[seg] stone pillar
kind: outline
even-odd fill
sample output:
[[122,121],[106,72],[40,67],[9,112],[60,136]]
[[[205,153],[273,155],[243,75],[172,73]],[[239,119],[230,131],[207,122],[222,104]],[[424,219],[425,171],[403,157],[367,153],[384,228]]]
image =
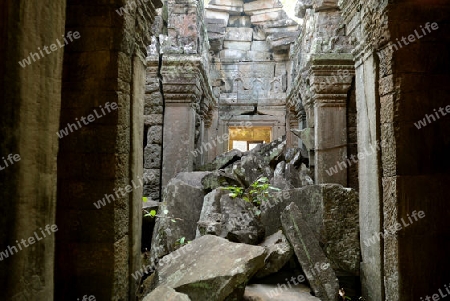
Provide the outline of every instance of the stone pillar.
[[[222,138],[223,132],[222,134],[220,130],[219,121],[218,110],[214,110],[213,114],[212,119],[209,125],[206,124],[206,141],[210,142],[220,136]],[[229,140],[225,141],[221,144],[216,144],[216,145],[209,153],[208,151],[208,156],[209,157],[205,158],[205,163],[211,162],[215,157],[221,153],[222,153],[222,151],[221,147],[224,145],[228,147],[228,141]]]
[[301,142],[294,133],[291,132],[291,129],[300,129],[298,115],[292,107],[287,107],[286,120],[286,139],[287,147],[299,147],[301,144]]
[[[197,122],[199,123],[197,128],[198,134],[197,133],[195,134],[199,136],[197,138],[196,136],[196,141],[195,148],[197,149],[201,148],[205,145],[208,140],[208,138],[205,129],[205,123],[203,119],[199,117],[197,118],[201,119]],[[197,157],[199,159],[194,163],[195,167],[197,167],[202,166],[205,162],[205,160],[208,156],[210,151],[209,147],[204,153]],[[211,149],[212,152],[215,149]]]
[[[168,0],[165,9],[168,14],[162,13],[167,26],[166,30],[167,35],[161,34],[159,38],[161,45],[160,53],[162,57],[160,73],[162,77],[163,95],[165,101],[162,170],[162,185],[164,186],[178,173],[184,171],[192,171],[194,167],[194,162],[199,166],[206,155],[194,152],[196,147],[196,130],[201,130],[201,125],[206,119],[210,119],[210,112],[213,108],[214,99],[209,81],[208,51],[209,47],[205,27],[203,1],[191,0]],[[202,146],[203,139],[199,136],[198,147]]]
[[[377,66],[373,52],[367,55],[362,54],[357,58],[356,69],[356,87],[358,131],[358,153],[364,153],[372,149],[377,150],[369,156],[362,157],[359,162],[359,181],[360,209],[360,231],[361,241],[365,241],[378,233],[383,231],[382,224],[382,210],[380,186],[380,159],[377,147],[380,137],[380,129],[377,118],[378,85],[377,80]],[[369,246],[362,244],[361,250],[363,261],[361,264],[361,278],[363,286],[363,292],[365,296],[369,296],[369,300],[384,300],[383,283],[383,273],[381,269],[383,260],[383,244],[379,240]]]
[[[130,176],[133,180],[143,174],[143,152],[142,148],[143,126],[144,122],[142,113],[144,106],[144,92],[146,67],[142,59],[135,55],[132,61],[133,66],[132,81],[131,87],[132,91],[131,99],[130,126],[130,150],[132,155],[130,158]],[[141,267],[141,242],[142,220],[142,205],[143,187],[139,185],[130,192],[129,224],[128,253],[128,258],[123,258],[120,250],[115,257],[120,258],[122,266],[128,268],[129,273],[128,277],[129,287],[127,294],[130,299],[135,298],[135,293],[138,289],[139,283],[130,275]],[[121,290],[120,286],[122,282],[116,284],[116,291]]]
[[[298,128],[301,132],[302,131],[305,129],[307,129],[306,122],[306,113],[302,106],[302,110],[298,113]],[[304,141],[301,141],[298,146],[303,149],[306,149],[306,146]]]
[[[287,102],[289,108],[290,108],[292,116],[291,123],[291,129],[295,136],[292,136],[292,146],[302,148],[308,153],[309,161],[309,167],[311,171],[314,171],[314,164],[315,166],[314,157],[314,107],[309,94],[303,100],[298,97],[300,90],[303,92],[307,89],[300,89],[301,85],[298,81],[297,84],[289,95]],[[310,91],[309,87],[306,91]]]
[[164,121],[164,139],[163,156],[162,185],[165,186],[178,172],[192,171],[193,169],[194,155],[193,154],[195,145],[194,141],[195,137],[195,111],[191,104],[192,103],[172,102],[166,101]]
[[[346,159],[347,155],[346,106],[345,99],[339,98],[333,99],[317,99],[314,107],[315,113],[315,167],[315,178],[317,184],[328,183],[336,183],[346,186],[347,182],[347,173],[346,169],[347,165]],[[339,167],[335,171],[329,172],[332,167]]]
[[[383,240],[378,239],[372,242],[368,242],[370,238],[375,238],[378,233],[383,232],[383,220],[381,182],[381,173],[380,153],[377,147],[380,141],[379,104],[379,97],[378,90],[379,86],[378,75],[379,68],[374,49],[377,38],[367,32],[373,29],[380,35],[391,36],[382,29],[387,23],[387,19],[380,18],[380,14],[386,13],[385,8],[386,3],[375,2],[371,4],[381,6],[367,10],[361,8],[367,5],[353,0],[340,0],[339,4],[342,9],[343,21],[346,25],[346,34],[360,43],[353,52],[355,59],[355,88],[357,112],[357,130],[358,154],[371,154],[361,156],[358,163],[360,211],[359,209],[361,250],[362,259],[361,266],[362,295],[369,301],[388,300],[400,300],[396,298],[385,298],[383,263]],[[371,24],[373,20],[383,20],[384,24]],[[393,286],[400,286],[395,279],[391,279]],[[392,265],[388,268],[393,270],[396,268]],[[367,33],[369,39],[364,38]]]
[[336,183],[347,187],[347,167],[352,164],[352,159],[347,158],[347,124],[346,113],[347,93],[350,88],[353,72],[353,57],[349,54],[322,54],[313,56],[310,71],[311,86],[313,91],[312,98],[314,105],[314,115],[315,167],[315,179],[317,184],[326,183]]
[[163,79],[163,96],[165,101],[163,145],[162,184],[164,187],[177,173],[185,171],[192,171],[194,166],[194,160],[199,157],[202,158],[205,147],[201,145],[197,148],[195,144],[196,126],[196,118],[200,119],[200,124],[211,125],[210,121],[212,117],[212,110],[216,101],[212,94],[211,88],[209,84],[202,58],[197,55],[176,55],[172,54],[163,56],[161,71],[161,75]]

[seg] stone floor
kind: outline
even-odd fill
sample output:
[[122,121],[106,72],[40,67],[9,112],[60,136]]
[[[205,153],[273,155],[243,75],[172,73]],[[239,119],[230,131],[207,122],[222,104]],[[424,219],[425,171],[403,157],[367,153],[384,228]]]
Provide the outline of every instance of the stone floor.
[[244,300],[247,301],[319,301],[321,300],[309,294],[310,290],[308,286],[302,285],[293,286],[290,288],[279,290],[277,285],[273,284],[253,284],[247,286],[245,291]]

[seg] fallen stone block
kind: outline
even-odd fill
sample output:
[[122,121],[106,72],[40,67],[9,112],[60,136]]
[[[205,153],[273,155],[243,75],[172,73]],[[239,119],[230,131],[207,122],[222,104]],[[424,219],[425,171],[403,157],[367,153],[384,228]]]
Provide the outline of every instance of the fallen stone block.
[[213,171],[224,168],[233,163],[241,159],[242,155],[242,152],[236,149],[233,149],[220,155],[215,158],[211,163],[206,164],[200,168],[202,169],[200,170],[209,171]]
[[197,188],[203,188],[202,179],[211,174],[211,172],[204,171],[197,171],[195,172],[181,172],[177,174],[175,178]]
[[264,237],[264,230],[263,226],[256,217],[253,211],[255,206],[239,198],[232,198],[228,195],[231,191],[219,188],[206,195],[198,224],[196,238],[205,235],[216,235],[227,239],[233,242],[240,242],[252,245],[258,244]]
[[191,300],[187,295],[180,293],[177,292],[173,289],[169,287],[165,286],[159,286],[143,299],[143,301],[161,301],[165,300],[169,301],[191,301]]
[[265,266],[254,276],[257,278],[261,278],[274,273],[278,272],[290,259],[294,253],[293,248],[287,240],[281,230],[276,233],[272,235],[267,237],[259,246],[266,248],[267,254],[265,261]]
[[233,299],[241,300],[244,292],[245,285],[258,270],[264,266],[265,249],[258,246],[252,246],[244,244],[232,243],[225,239],[215,236],[207,235],[199,238],[189,243],[189,250],[183,250],[188,247],[186,245],[179,249],[179,257],[175,258],[164,265],[158,268],[156,275],[153,280],[152,287],[166,286],[174,289],[178,292],[188,295],[191,300],[225,301],[233,293]]
[[261,221],[265,228],[266,235],[270,235],[278,231],[281,227],[281,223],[278,217],[283,210],[289,203],[294,202],[303,213],[303,217],[311,227],[323,250],[330,261],[333,269],[339,272],[345,272],[357,276],[359,275],[361,253],[359,235],[359,204],[358,195],[355,190],[336,184],[322,184],[318,185],[310,185],[300,188],[282,191],[283,198],[280,197],[281,193],[276,193],[275,198],[264,204],[261,208]]
[[260,156],[254,155],[248,154],[250,155],[245,156],[239,161],[234,164],[231,169],[233,174],[243,183],[245,187],[249,186],[255,181],[262,176],[270,178],[272,177],[272,173],[269,167],[264,165],[264,158]]
[[234,175],[221,170],[217,170],[209,174],[202,179],[202,183],[203,187],[206,191],[210,191],[215,189],[219,187],[236,186],[243,186],[242,182]]
[[281,213],[281,221],[283,230],[293,247],[298,260],[301,265],[307,279],[315,295],[323,301],[337,301],[338,297],[339,283],[334,271],[329,261],[322,250],[315,235],[304,218],[299,208],[293,202]]
[[203,188],[198,184],[192,185],[174,177],[167,185],[164,191],[163,200],[159,208],[152,240],[150,258],[151,262],[154,262],[165,255],[175,250],[179,246],[177,240],[183,237],[187,240],[192,240],[195,238],[197,225],[203,204],[204,192]]

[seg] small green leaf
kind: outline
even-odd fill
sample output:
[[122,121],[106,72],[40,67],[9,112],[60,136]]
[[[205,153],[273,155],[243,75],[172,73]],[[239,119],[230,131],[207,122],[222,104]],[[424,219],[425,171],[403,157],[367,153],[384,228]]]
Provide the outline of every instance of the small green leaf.
[[246,202],[250,202],[249,198],[245,196],[244,195],[243,200],[245,200]]
[[183,238],[180,238],[180,244],[184,244],[185,240],[185,237],[181,237]]
[[175,223],[176,223],[176,220],[175,219],[171,219],[172,222]]
[[264,183],[268,181],[268,178],[266,177],[262,177],[260,178],[255,182],[260,182]]
[[147,197],[143,197],[143,202],[147,202],[148,200],[148,198]]
[[156,212],[157,214],[156,210],[151,210],[149,214],[151,214],[149,215],[153,217],[156,216]]

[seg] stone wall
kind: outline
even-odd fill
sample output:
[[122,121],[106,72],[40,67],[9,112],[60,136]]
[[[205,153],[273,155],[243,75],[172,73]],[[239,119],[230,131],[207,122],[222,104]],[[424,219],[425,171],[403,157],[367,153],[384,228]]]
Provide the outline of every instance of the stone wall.
[[[249,2],[238,0],[229,2],[216,0],[212,0],[207,7],[205,14],[205,20],[212,52],[211,78],[214,94],[219,100],[218,114],[213,121],[213,126],[209,134],[211,143],[216,138],[228,133],[228,126],[238,126],[246,123],[255,126],[272,126],[272,140],[286,134],[286,112],[285,105],[288,86],[288,79],[289,51],[291,44],[299,34],[299,28],[297,23],[289,18],[278,1],[261,0]],[[210,161],[217,155],[228,150],[228,140],[224,143],[215,145],[208,156]]]
[[[354,179],[356,174],[355,163],[347,160],[353,154],[356,142],[355,135],[355,120],[347,117],[355,116],[354,106],[350,106],[351,96],[350,90],[354,73],[353,59],[350,53],[354,43],[345,33],[344,27],[341,21],[341,13],[336,1],[299,1],[297,5],[297,15],[303,17],[302,33],[290,51],[292,82],[288,94],[287,104],[290,109],[290,128],[297,128],[302,144],[308,149],[311,168],[314,172],[314,178],[317,183],[338,183],[349,187],[349,178]],[[349,149],[352,144],[354,149]]]
[[[146,80],[144,106],[144,179],[145,183],[144,187],[143,196],[156,201],[160,201],[162,156],[164,101],[162,91],[162,86],[159,73],[160,63],[160,55],[157,53],[147,57]],[[151,48],[157,46],[158,42],[155,37],[152,37],[152,43]],[[158,16],[156,24],[161,24],[161,16]]]
[[152,29],[153,36],[152,43],[148,49],[147,68],[146,102],[144,111],[146,138],[144,142],[144,164],[145,174],[148,179],[144,189],[144,195],[159,201],[161,191],[168,181],[178,173],[184,171],[192,171],[194,167],[203,164],[208,156],[206,152],[194,157],[192,153],[197,149],[201,148],[206,139],[217,100],[213,95],[208,72],[210,59],[209,52],[209,45],[203,15],[204,9],[202,1],[192,0],[188,1],[174,0],[166,0]]
[[[10,0],[0,2],[0,77],[0,130],[1,134],[0,153],[1,160],[0,183],[0,250],[4,251],[11,247],[11,253],[0,261],[0,290],[2,300],[31,300],[44,301],[53,299],[55,258],[54,253],[55,235],[43,239],[39,228],[55,224],[56,190],[56,169],[58,146],[58,139],[56,132],[59,126],[62,60],[64,52],[61,48],[48,55],[33,60],[29,58],[30,53],[38,53],[45,46],[54,43],[64,35],[65,1],[56,1],[46,0],[35,2]],[[10,154],[20,156],[20,160],[6,166],[4,161]],[[37,231],[42,240],[30,245],[28,239]],[[18,63],[27,58],[31,63],[22,67]],[[23,238],[29,247],[19,247],[18,244]],[[52,26],[47,25],[52,19]]]
[[[146,48],[150,43],[150,26],[154,19],[156,7],[162,4],[158,1],[134,2],[126,1],[90,1],[89,5],[69,0],[67,6],[66,31],[79,31],[81,36],[78,42],[65,46],[60,127],[64,128],[96,110],[101,117],[87,125],[75,130],[59,140],[60,148],[58,156],[58,199],[56,222],[59,228],[56,239],[56,257],[55,300],[75,299],[84,295],[94,295],[97,300],[133,300],[138,285],[130,275],[140,267],[140,238],[142,218],[142,185],[139,180],[143,173],[143,121],[146,54]],[[98,209],[93,203],[103,199],[107,202]],[[116,110],[107,110],[108,103],[118,105]],[[125,4],[127,9],[121,16],[118,12]]]
[[[362,281],[364,294],[368,300],[412,300],[434,295],[449,282],[449,237],[447,200],[450,166],[448,158],[449,144],[450,120],[437,110],[448,105],[448,85],[450,61],[448,56],[449,50],[448,18],[450,7],[447,1],[352,1],[340,0],[339,5],[342,9],[346,33],[358,42],[353,53],[355,58],[358,150],[376,148],[378,142],[384,142],[379,152],[359,161],[361,241],[365,241],[380,231],[385,232],[399,224],[402,229],[380,241],[369,245],[362,244]],[[417,220],[411,217],[414,212],[424,211],[425,217]],[[426,121],[427,125],[416,127],[419,120]],[[435,30],[430,26],[435,22]]]
[[[211,149],[196,157],[189,155],[205,143],[226,132],[228,127],[248,120],[254,125],[272,125],[274,139],[290,129],[300,129],[301,145],[308,148],[317,183],[334,182],[353,187],[359,182],[363,293],[367,300],[411,300],[435,294],[449,282],[450,254],[447,201],[450,166],[448,157],[450,121],[439,109],[448,107],[450,7],[444,0],[377,1],[333,0],[299,1],[298,16],[304,16],[300,38],[298,26],[287,18],[276,1],[211,1],[204,20],[202,1],[168,0],[155,27],[150,30],[159,1],[90,1],[89,5],[70,0],[66,2],[7,0],[0,3],[0,65],[1,157],[18,154],[20,160],[0,171],[0,252],[50,225],[57,224],[56,233],[0,261],[0,290],[5,300],[63,300],[92,294],[99,300],[133,300],[137,285],[130,274],[139,268],[142,193],[158,200],[161,185],[180,171],[190,171],[225,149]],[[18,62],[69,32],[80,32],[81,38],[22,68]],[[108,103],[118,103],[118,109],[60,139],[55,133]],[[98,210],[92,203],[138,182],[142,174],[151,175],[145,185],[120,196]],[[325,172],[338,162],[371,148],[378,151],[331,176]],[[397,224],[405,226],[401,230],[369,245],[363,243],[378,233],[390,229]],[[424,211],[425,218],[411,222],[413,211]],[[115,11],[130,3],[128,12],[121,15]],[[434,22],[438,29],[427,29]]]

